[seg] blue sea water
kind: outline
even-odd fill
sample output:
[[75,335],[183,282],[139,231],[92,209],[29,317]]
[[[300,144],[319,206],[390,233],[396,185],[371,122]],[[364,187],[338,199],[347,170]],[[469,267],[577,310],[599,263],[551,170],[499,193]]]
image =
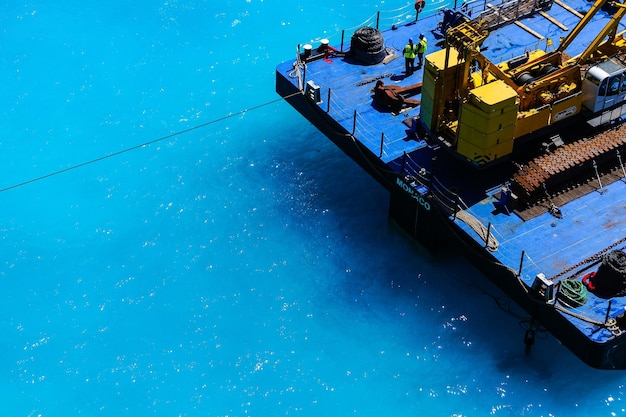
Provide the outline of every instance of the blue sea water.
[[353,416],[613,416],[626,414],[625,373],[590,370],[548,334],[541,334],[530,355],[524,355],[521,312],[465,261],[449,251],[432,255],[410,241],[387,221],[387,193],[274,94],[274,65],[294,56],[295,46],[355,26],[379,9],[395,9],[408,3],[357,1],[280,2],[276,0],[223,1],[51,2],[2,2],[0,54],[1,71],[0,200],[0,416]]

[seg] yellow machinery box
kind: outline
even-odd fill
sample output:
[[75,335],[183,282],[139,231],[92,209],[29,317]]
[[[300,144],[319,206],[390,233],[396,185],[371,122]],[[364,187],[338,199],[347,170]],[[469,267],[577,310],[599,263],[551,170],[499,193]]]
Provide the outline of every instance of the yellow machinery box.
[[489,133],[486,133],[476,129],[472,126],[461,123],[459,124],[458,137],[460,142],[461,140],[478,148],[484,149],[507,142],[514,140],[515,124],[505,126],[501,129],[496,130]]
[[421,98],[420,111],[420,117],[423,122],[427,126],[432,130],[436,122],[435,115],[432,110],[434,106],[434,100],[426,91],[422,90]]
[[457,79],[463,72],[458,70],[461,63],[457,51],[451,48],[449,51],[448,61],[446,67],[446,50],[440,50],[426,56],[423,78],[421,109],[421,116],[424,122],[431,130],[435,130],[436,116],[443,113],[444,103],[455,95],[454,87],[459,84]]
[[565,119],[569,117],[579,113],[581,109],[582,99],[582,92],[578,93],[565,99],[559,100],[552,104],[550,123],[555,123]]
[[514,134],[515,138],[537,131],[549,125],[560,121],[579,113],[581,109],[582,97],[582,93],[578,93],[570,97],[556,102],[551,105],[547,104],[539,108],[519,113]]
[[491,133],[516,123],[518,108],[517,104],[509,105],[511,106],[501,108],[499,112],[484,112],[479,108],[467,102],[462,105],[460,118],[460,122],[484,133]]
[[514,141],[512,140],[493,146],[486,148],[480,148],[459,138],[457,145],[457,152],[476,164],[479,165],[483,165],[494,161],[497,159],[510,154],[513,149],[513,145]]
[[542,107],[519,113],[514,134],[515,138],[517,138],[536,131],[545,127],[549,124],[551,109],[549,105],[545,105]]
[[[446,67],[445,56],[446,58],[446,49],[444,48],[436,51],[427,55],[426,56],[426,65],[425,69],[436,73],[445,69]],[[449,56],[447,66],[448,68],[452,68],[462,63],[463,61],[459,56],[457,51],[453,48],[449,48]]]
[[468,96],[470,102],[482,111],[486,113],[499,112],[504,108],[515,105],[518,98],[517,92],[511,87],[501,80],[499,80],[486,84],[485,84],[470,91]]
[[[423,75],[423,83],[422,90],[430,93],[431,97],[436,98],[440,96],[447,97],[454,94],[454,90],[457,83],[457,78],[461,72],[457,71],[459,65],[452,57],[456,57],[456,53],[452,53],[455,50],[451,50],[451,58],[449,60],[449,65],[447,69],[437,66],[442,62],[433,62],[429,59],[436,59],[440,54],[441,51],[436,52],[426,57],[426,63]],[[445,62],[445,57],[440,60]]]
[[435,93],[436,87],[435,79],[436,75],[428,71],[424,71],[422,83],[422,95],[426,94],[433,98],[435,97]]

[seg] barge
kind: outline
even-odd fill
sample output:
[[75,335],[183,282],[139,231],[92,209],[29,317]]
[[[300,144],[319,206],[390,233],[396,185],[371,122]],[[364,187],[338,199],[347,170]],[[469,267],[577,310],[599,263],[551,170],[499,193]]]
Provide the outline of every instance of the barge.
[[[295,57],[276,66],[276,92],[390,192],[389,217],[413,238],[431,250],[450,245],[458,250],[531,316],[532,323],[523,337],[528,349],[533,344],[536,331],[544,327],[585,363],[599,369],[626,369],[626,171],[621,157],[626,149],[626,42],[621,21],[626,11],[626,4],[599,0],[593,3],[582,0],[522,0],[495,2],[472,1],[444,9],[420,0],[409,5],[403,19],[384,25],[379,11],[374,20],[331,44],[328,38],[297,46]],[[414,48],[423,38],[426,44],[423,56]],[[418,61],[414,73],[408,61],[413,54]]]

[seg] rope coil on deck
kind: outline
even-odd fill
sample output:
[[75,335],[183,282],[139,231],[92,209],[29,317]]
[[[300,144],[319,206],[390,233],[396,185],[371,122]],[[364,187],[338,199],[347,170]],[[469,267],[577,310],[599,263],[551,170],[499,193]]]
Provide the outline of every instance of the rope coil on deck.
[[499,243],[492,233],[488,232],[487,228],[475,217],[468,212],[464,210],[459,210],[456,214],[456,218],[462,221],[466,224],[479,235],[486,244],[487,249],[492,252],[498,251]]
[[559,291],[557,295],[558,301],[567,307],[574,308],[582,306],[587,302],[587,290],[584,284],[580,281],[576,280],[567,279],[560,282]]

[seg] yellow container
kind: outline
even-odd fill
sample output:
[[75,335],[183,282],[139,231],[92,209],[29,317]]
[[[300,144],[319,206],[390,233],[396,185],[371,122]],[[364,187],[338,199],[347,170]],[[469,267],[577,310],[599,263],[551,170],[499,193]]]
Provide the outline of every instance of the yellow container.
[[457,152],[465,157],[470,161],[478,165],[484,165],[511,154],[514,141],[512,140],[493,146],[486,148],[481,148],[476,146],[461,139],[459,139],[457,143]]
[[493,132],[515,124],[517,119],[518,106],[515,104],[501,108],[499,112],[494,112],[488,113],[475,106],[470,103],[464,103],[461,109],[460,122],[484,133],[491,133]]
[[463,71],[458,71],[460,65],[458,52],[451,48],[446,66],[446,50],[439,50],[426,56],[425,68],[424,69],[422,89],[421,116],[425,124],[432,130],[436,130],[436,115],[443,114],[445,102],[454,98],[456,86],[459,84],[457,79]]
[[469,96],[469,100],[473,105],[477,107],[482,111],[487,113],[498,112],[502,109],[516,104],[518,97],[517,92],[511,87],[501,80],[498,80],[478,87],[470,91]]
[[494,131],[490,133],[486,133],[476,129],[469,125],[460,123],[458,134],[459,140],[483,149],[488,148],[507,142],[513,141],[515,129],[515,125],[513,124]]
[[430,95],[430,97],[435,97],[436,84],[435,79],[436,79],[436,75],[434,75],[430,72],[425,71],[423,76],[422,85],[422,94],[426,93]]
[[433,116],[435,114],[433,111],[434,102],[433,99],[426,91],[422,90],[421,100],[420,107],[420,118],[429,129],[432,130],[434,129],[434,125],[436,121]]
[[[426,71],[431,70],[437,72],[442,70],[446,67],[445,62],[446,52],[445,48],[436,51],[430,54],[426,55]],[[458,52],[453,48],[449,48],[449,56],[447,68],[451,68],[462,63],[462,60],[459,56]]]

